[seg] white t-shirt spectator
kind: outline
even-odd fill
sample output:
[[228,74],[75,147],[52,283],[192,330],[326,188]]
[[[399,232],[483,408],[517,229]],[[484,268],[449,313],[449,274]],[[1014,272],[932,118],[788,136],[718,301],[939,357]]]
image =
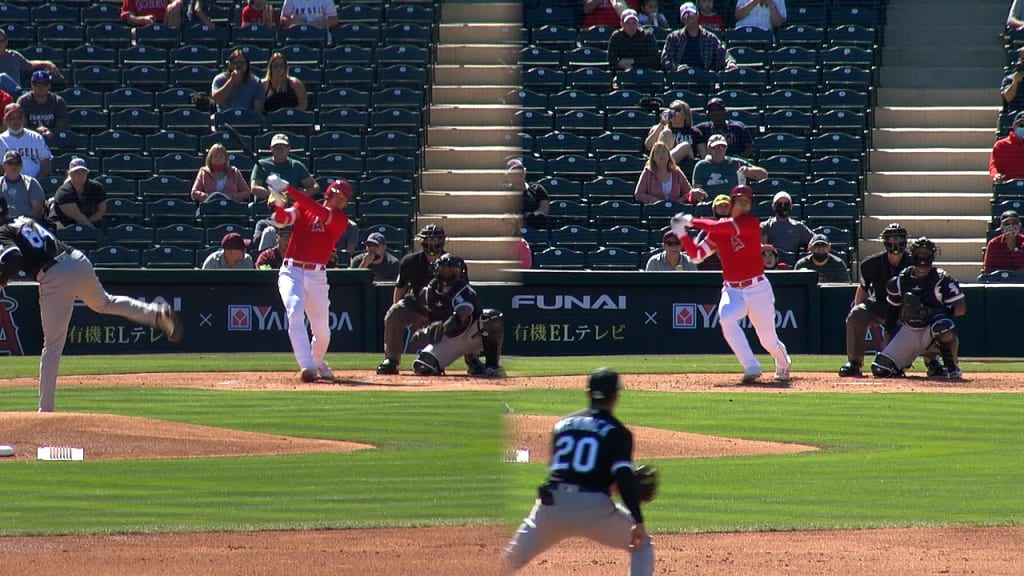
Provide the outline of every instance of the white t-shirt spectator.
[[[757,6],[743,18],[736,22],[735,27],[738,28],[749,26],[769,31],[773,30],[773,26],[771,20],[771,11],[769,7],[760,4],[760,0],[739,0],[737,6],[742,7],[752,2],[757,3]],[[785,19],[787,15],[785,0],[773,0],[780,15]]]
[[281,16],[295,19],[294,23],[298,25],[305,24],[313,24],[329,18],[337,16],[337,9],[333,0],[284,0],[281,10]]
[[39,133],[25,128],[20,136],[14,136],[9,129],[0,134],[0,156],[8,150],[14,150],[20,153],[23,161],[22,174],[35,178],[39,175],[42,162],[53,157],[51,152],[43,137]]

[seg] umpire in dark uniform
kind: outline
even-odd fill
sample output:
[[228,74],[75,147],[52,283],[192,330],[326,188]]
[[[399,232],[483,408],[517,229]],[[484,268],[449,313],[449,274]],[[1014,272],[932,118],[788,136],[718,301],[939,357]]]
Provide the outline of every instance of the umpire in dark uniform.
[[[404,351],[406,330],[410,328],[413,334],[428,323],[428,312],[417,302],[416,297],[434,277],[434,264],[444,251],[446,236],[444,227],[434,224],[427,224],[418,233],[415,239],[421,243],[421,250],[408,254],[402,258],[399,264],[399,271],[393,294],[393,303],[386,313],[384,323],[384,351],[385,357],[376,368],[376,374],[398,374],[402,355]],[[415,342],[411,342],[414,352],[417,347]]]
[[[538,490],[538,497],[534,506],[503,553],[506,571],[513,572],[523,567],[534,558],[563,539],[573,537],[585,537],[607,546],[630,551],[630,576],[651,576],[654,569],[654,549],[645,528],[632,463],[633,435],[613,414],[622,386],[618,374],[607,368],[599,368],[590,375],[587,392],[590,402],[589,408],[568,415],[555,424],[552,433],[552,452],[547,480]],[[617,488],[623,504],[616,504],[610,496],[613,483]]]

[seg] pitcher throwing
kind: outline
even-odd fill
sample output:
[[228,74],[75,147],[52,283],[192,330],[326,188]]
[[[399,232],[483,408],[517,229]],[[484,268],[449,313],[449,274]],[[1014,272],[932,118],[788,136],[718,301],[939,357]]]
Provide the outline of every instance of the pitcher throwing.
[[[739,325],[744,316],[749,317],[762,346],[775,360],[775,380],[787,383],[790,379],[790,360],[785,347],[776,334],[775,321],[774,294],[770,283],[765,276],[761,250],[761,233],[758,219],[750,214],[754,190],[742,184],[731,190],[731,217],[720,220],[706,219],[694,219],[689,215],[679,213],[671,219],[671,229],[679,237],[691,260],[698,263],[716,251],[721,260],[724,285],[719,306],[720,325],[725,338],[744,370],[742,381],[747,384],[761,377],[761,367]],[[686,231],[690,226],[706,232],[709,243],[696,244]]]
[[[353,193],[351,185],[345,180],[336,181],[328,186],[321,205],[274,173],[265,180],[270,193],[267,203],[273,206],[273,221],[280,226],[292,226],[293,230],[279,274],[278,287],[287,314],[289,339],[300,370],[299,378],[304,382],[313,382],[318,378],[333,379],[333,373],[325,358],[330,342],[329,312],[330,306],[326,267],[338,241],[348,226],[348,219],[344,210]],[[285,208],[285,192],[295,201],[293,206]],[[312,335],[310,341],[303,317],[308,318]]]

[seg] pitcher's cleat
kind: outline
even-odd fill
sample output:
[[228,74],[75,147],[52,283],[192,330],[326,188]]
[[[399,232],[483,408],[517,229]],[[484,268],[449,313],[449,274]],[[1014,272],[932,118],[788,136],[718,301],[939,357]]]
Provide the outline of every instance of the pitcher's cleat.
[[179,317],[169,305],[164,304],[159,307],[157,314],[157,325],[167,336],[169,342],[174,343],[180,342],[183,336],[183,325]]
[[742,381],[743,384],[747,384],[752,383],[761,377],[762,373],[760,368],[754,367],[756,368],[751,368],[745,369],[743,374]]
[[317,369],[317,373],[320,378],[328,380],[333,380],[334,376],[333,371],[329,364],[325,361],[318,365]]
[[299,378],[301,382],[306,383],[311,383],[317,381],[317,370],[312,368],[304,368],[299,373]]

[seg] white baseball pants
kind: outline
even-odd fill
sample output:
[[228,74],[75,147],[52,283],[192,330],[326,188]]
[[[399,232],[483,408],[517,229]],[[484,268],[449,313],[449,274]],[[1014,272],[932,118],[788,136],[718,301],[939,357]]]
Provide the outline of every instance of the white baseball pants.
[[760,371],[760,366],[740,325],[741,320],[745,317],[749,317],[762,346],[775,359],[776,371],[788,370],[790,362],[785,346],[778,338],[775,328],[774,294],[770,283],[766,278],[748,286],[741,288],[734,288],[726,284],[723,289],[719,307],[720,324],[724,337],[736,357],[746,372]]
[[[279,270],[278,287],[287,317],[289,337],[293,352],[300,369],[316,369],[324,360],[330,343],[329,310],[329,288],[325,270],[305,270],[299,267],[286,264]],[[310,339],[305,322],[308,318],[312,339]]]

